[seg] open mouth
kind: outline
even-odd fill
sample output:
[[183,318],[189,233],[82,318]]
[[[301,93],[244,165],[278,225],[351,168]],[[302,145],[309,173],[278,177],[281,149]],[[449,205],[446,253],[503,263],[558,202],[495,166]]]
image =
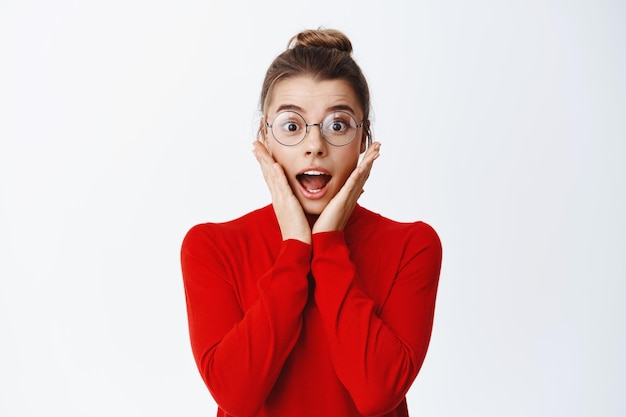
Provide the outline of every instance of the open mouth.
[[332,176],[320,171],[313,170],[309,170],[295,176],[299,182],[304,189],[313,194],[321,192],[331,180]]

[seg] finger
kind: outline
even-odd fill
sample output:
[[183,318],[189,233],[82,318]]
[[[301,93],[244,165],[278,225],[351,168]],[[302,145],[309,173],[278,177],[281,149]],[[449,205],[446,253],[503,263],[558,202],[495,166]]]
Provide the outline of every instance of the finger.
[[266,183],[274,201],[278,199],[288,199],[292,197],[293,193],[282,168],[268,152],[262,144],[258,143],[253,143],[253,152],[259,163]]
[[346,181],[346,182],[337,195],[338,198],[344,198],[344,201],[348,201],[353,200],[355,203],[359,196],[363,193],[363,187],[367,178],[367,173],[363,172],[358,166],[351,174]]
[[272,192],[272,184],[276,175],[273,165],[275,161],[269,155],[265,149],[260,143],[256,142],[257,143],[253,143],[253,153],[258,162],[262,172],[264,179]]
[[361,162],[348,178],[344,186],[340,192],[344,191],[357,200],[363,192],[363,187],[369,176],[373,163],[380,155],[379,151],[381,145],[379,142],[375,142],[370,147]]
[[277,162],[273,162],[270,166],[272,179],[275,185],[279,186],[283,191],[289,190],[290,194],[291,192],[287,179],[283,169]]
[[257,160],[260,162],[264,161],[265,162],[274,162],[274,160],[267,150],[265,146],[261,143],[259,141],[255,141],[254,143],[253,141],[253,153]]
[[253,144],[253,153],[255,157],[259,163],[266,181],[271,178],[276,177],[277,171],[274,165],[278,165],[272,156],[271,157],[264,146],[258,142]]
[[381,146],[380,142],[374,142],[368,149],[361,162],[360,166],[365,166],[369,165],[371,166],[376,159],[380,156],[380,150]]
[[358,175],[358,179],[364,184],[368,178],[372,168],[374,161],[380,156],[380,152],[379,152],[381,144],[379,142],[375,142],[370,147],[358,166],[356,170]]

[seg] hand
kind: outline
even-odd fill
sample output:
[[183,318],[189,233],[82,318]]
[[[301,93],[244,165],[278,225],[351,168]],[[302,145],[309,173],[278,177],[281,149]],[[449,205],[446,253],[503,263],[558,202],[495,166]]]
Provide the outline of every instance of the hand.
[[311,229],[302,207],[292,191],[282,168],[268,152],[264,145],[258,141],[253,142],[253,153],[258,161],[271,194],[273,207],[278,220],[283,240],[292,239],[296,239],[311,245]]
[[361,162],[350,175],[341,189],[328,204],[322,212],[313,227],[312,233],[316,233],[340,230],[343,230],[359,198],[363,192],[363,187],[369,176],[374,160],[380,156],[379,152],[381,145],[379,142],[374,142],[368,149]]

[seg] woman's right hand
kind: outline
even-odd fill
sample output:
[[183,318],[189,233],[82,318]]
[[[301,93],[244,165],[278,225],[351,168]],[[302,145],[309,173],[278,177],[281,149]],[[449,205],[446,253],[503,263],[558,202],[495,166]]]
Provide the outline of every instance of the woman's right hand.
[[280,227],[283,240],[294,239],[298,240],[311,245],[311,229],[302,207],[292,191],[282,168],[269,153],[264,145],[259,141],[253,142],[253,153],[260,165],[265,180],[271,194],[273,207]]

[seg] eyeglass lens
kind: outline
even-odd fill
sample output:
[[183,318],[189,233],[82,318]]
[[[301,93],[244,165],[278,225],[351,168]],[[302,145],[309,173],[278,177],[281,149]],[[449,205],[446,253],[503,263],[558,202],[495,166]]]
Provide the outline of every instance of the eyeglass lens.
[[271,125],[269,125],[276,140],[283,145],[292,146],[301,142],[305,137],[310,129],[316,126],[320,127],[323,138],[332,145],[339,146],[346,145],[352,141],[356,135],[358,127],[356,121],[349,113],[341,111],[330,113],[325,117],[321,124],[307,124],[303,117],[298,113],[290,111],[278,113]]

